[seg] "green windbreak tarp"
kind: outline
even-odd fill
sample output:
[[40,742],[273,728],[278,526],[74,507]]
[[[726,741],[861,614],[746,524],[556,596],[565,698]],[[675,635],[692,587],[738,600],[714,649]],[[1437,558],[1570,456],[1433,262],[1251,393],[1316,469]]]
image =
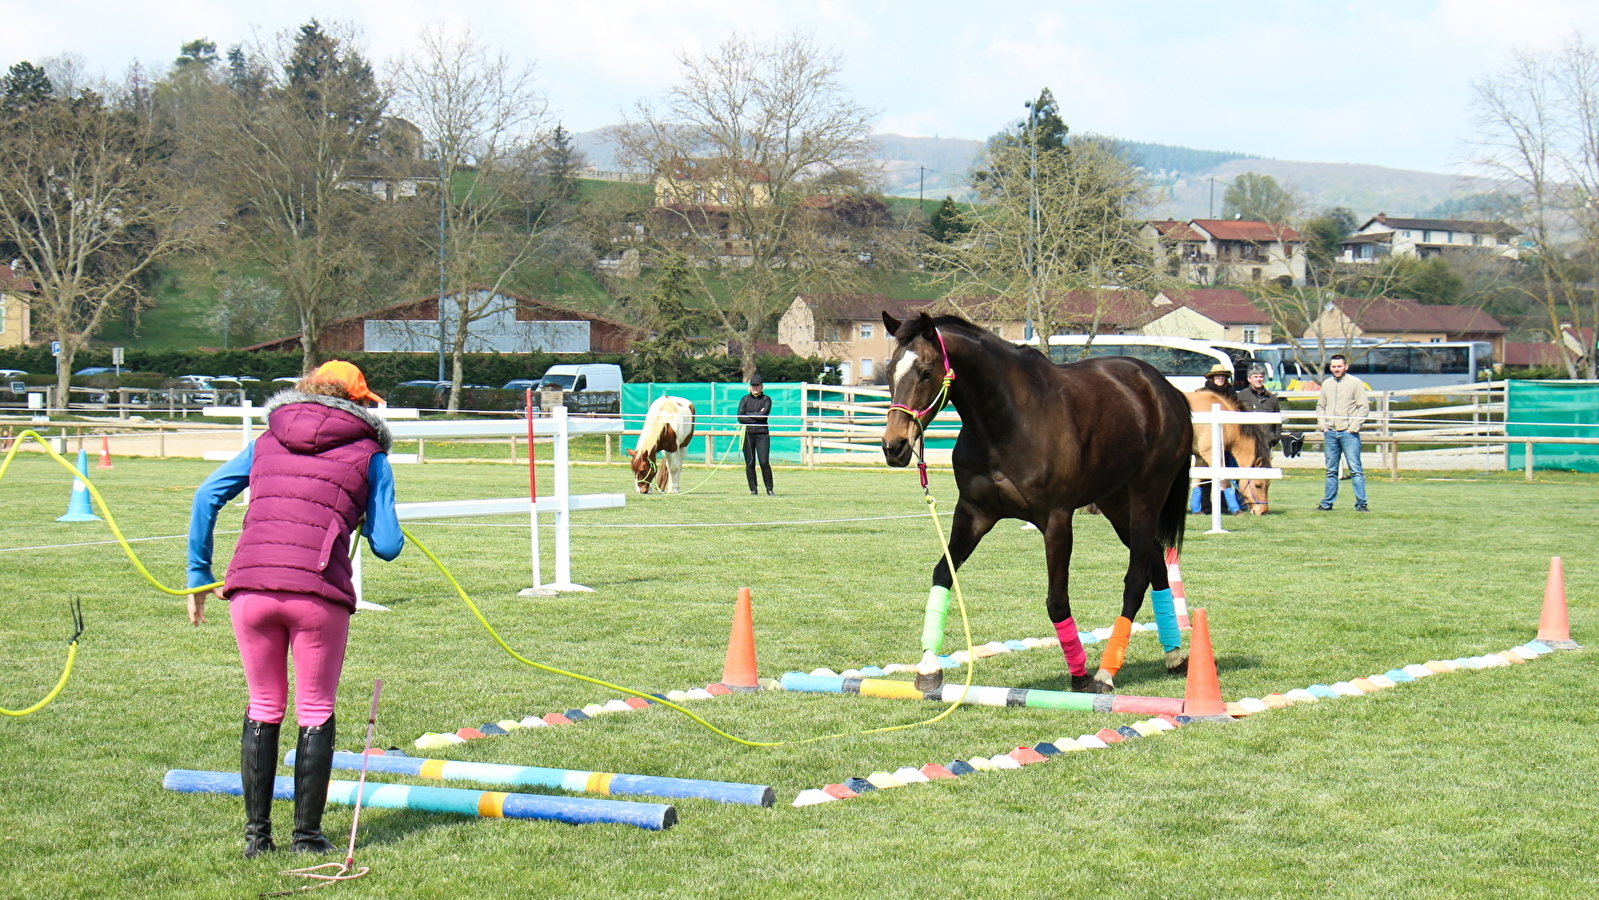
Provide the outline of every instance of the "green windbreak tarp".
[[[1510,469],[1525,469],[1527,444],[1514,441],[1518,437],[1562,437],[1599,438],[1599,381],[1526,381],[1512,380],[1507,383],[1507,403],[1506,428]],[[1579,444],[1534,444],[1534,468],[1599,472],[1599,445]]]
[[[626,430],[636,433],[642,425],[651,403],[660,396],[669,395],[685,398],[695,405],[698,434],[689,449],[690,460],[702,461],[707,448],[699,435],[709,432],[729,432],[727,436],[710,437],[712,462],[726,460],[742,465],[741,449],[738,443],[736,413],[740,399],[748,394],[747,384],[739,383],[629,383],[622,386],[622,413]],[[803,416],[801,383],[765,383],[764,392],[774,400],[768,424],[774,433],[798,431]],[[771,441],[771,457],[774,461],[797,462],[801,459],[801,440],[797,437],[781,437],[774,435]],[[623,445],[632,448],[636,437],[628,436]]]

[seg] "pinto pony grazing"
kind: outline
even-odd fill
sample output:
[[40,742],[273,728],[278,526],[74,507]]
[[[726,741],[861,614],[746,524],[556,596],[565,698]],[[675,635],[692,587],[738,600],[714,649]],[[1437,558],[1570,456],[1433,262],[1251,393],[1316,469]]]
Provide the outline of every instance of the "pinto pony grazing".
[[[1215,454],[1212,447],[1213,429],[1209,424],[1195,426],[1193,452],[1209,466],[1225,466],[1226,454],[1231,454],[1238,467],[1271,467],[1271,429],[1266,425],[1225,423],[1221,425],[1223,454]],[[1268,495],[1270,482],[1266,480],[1238,480],[1237,485],[1243,503],[1253,515],[1262,515],[1268,513]],[[1241,411],[1242,407],[1236,400],[1215,392],[1202,389],[1185,395],[1192,412],[1210,412],[1212,404],[1219,404],[1223,411]],[[1236,508],[1237,501],[1226,496],[1233,489],[1224,486],[1224,496],[1229,512]]]
[[[887,465],[903,468],[918,451],[923,431],[947,401],[961,414],[961,429],[952,458],[959,494],[949,540],[949,558],[957,569],[1001,518],[1018,518],[1043,532],[1048,578],[1046,611],[1059,637],[1074,691],[1110,692],[1124,660],[1132,623],[1149,588],[1168,672],[1186,673],[1187,654],[1183,651],[1162,549],[1179,546],[1185,525],[1187,484],[1193,440],[1190,411],[1181,393],[1148,363],[1124,357],[1097,358],[1058,366],[1033,349],[1014,345],[958,317],[921,315],[901,323],[885,313],[882,320],[897,340],[889,365],[891,400],[882,446]],[[1096,503],[1130,553],[1120,610],[1096,674],[1090,675],[1067,591],[1075,509]],[[918,684],[928,691],[941,682],[938,662],[953,581],[949,562],[942,557],[935,567],[924,622]]]
[[[678,493],[681,469],[694,433],[695,406],[689,400],[674,396],[661,396],[651,403],[634,450],[628,450],[638,493],[648,493],[653,481],[663,493]],[[665,466],[658,465],[656,455],[664,454]]]

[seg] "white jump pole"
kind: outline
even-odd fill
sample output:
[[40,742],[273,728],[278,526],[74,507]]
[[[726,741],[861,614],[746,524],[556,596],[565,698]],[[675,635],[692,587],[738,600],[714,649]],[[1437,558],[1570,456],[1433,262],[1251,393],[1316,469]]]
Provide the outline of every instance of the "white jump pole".
[[552,597],[558,594],[553,588],[541,585],[541,560],[536,483],[535,456],[535,433],[533,421],[533,393],[530,387],[526,392],[526,401],[530,510],[531,574],[531,586],[518,592],[521,597]]
[[[1211,454],[1212,467],[1221,468],[1225,466],[1225,448],[1223,444],[1223,427],[1218,415],[1222,410],[1220,403],[1212,403],[1211,413],[1218,416],[1211,424],[1212,435]],[[1212,476],[1211,480],[1212,528],[1205,534],[1222,534],[1231,533],[1222,527],[1222,496],[1221,477]]]
[[547,586],[551,590],[562,592],[593,592],[592,588],[572,583],[570,569],[570,539],[569,446],[568,411],[564,404],[553,408],[555,424],[554,449],[554,489],[558,505],[556,517],[555,552],[555,582]]

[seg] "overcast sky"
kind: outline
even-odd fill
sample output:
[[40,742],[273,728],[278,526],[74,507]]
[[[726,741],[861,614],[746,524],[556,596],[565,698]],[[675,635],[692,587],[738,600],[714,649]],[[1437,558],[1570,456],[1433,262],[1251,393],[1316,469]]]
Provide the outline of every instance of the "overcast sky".
[[222,46],[293,27],[313,17],[359,26],[375,63],[408,49],[418,29],[431,21],[467,26],[535,63],[552,108],[571,131],[615,124],[636,99],[657,96],[677,77],[676,55],[712,48],[734,31],[763,40],[801,29],[845,56],[845,80],[860,101],[881,111],[878,132],[980,139],[1025,115],[1022,103],[1044,85],[1052,88],[1072,129],[1148,141],[1306,161],[1358,162],[1442,172],[1458,171],[1469,130],[1470,84],[1500,69],[1513,50],[1556,48],[1575,31],[1599,41],[1599,2],[1592,0],[1281,0],[1277,2],[1049,2],[1042,0],[875,2],[868,0],[601,0],[428,0],[283,0],[254,4],[220,0],[170,0],[160,3],[0,0],[6,38],[0,65],[76,51],[95,69],[118,75],[134,58],[163,71],[184,41],[205,36]]

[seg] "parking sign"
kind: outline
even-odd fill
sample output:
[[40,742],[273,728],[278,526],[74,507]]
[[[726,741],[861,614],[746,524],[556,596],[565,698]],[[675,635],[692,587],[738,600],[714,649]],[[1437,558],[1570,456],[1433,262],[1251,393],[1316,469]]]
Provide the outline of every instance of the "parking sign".
[[57,357],[60,355],[61,343],[58,339],[51,342],[51,349],[52,355]]

